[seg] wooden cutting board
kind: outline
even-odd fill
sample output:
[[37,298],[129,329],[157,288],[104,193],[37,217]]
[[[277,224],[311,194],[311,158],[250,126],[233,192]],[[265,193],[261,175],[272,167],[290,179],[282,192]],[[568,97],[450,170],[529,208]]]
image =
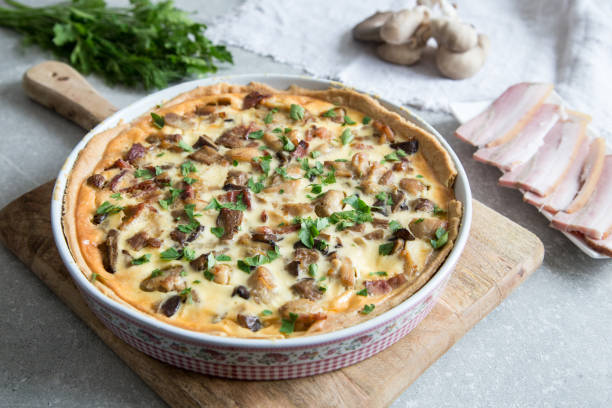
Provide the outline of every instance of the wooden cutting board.
[[[50,204],[53,182],[49,182],[19,198],[0,211],[0,241],[22,261],[130,367],[171,406],[184,407],[218,406],[283,407],[384,407],[390,404],[424,371],[472,327],[498,305],[541,264],[544,253],[542,242],[533,234],[479,202],[474,201],[473,222],[468,243],[440,300],[426,319],[406,337],[382,352],[353,366],[317,376],[292,380],[255,382],[220,379],[183,370],[160,362],[130,347],[107,330],[88,308],[62,263],[53,241],[50,222]],[[46,94],[46,105],[60,112],[70,112],[74,121],[88,127],[105,116],[97,107],[85,108],[64,92],[57,93],[57,87],[51,83],[27,89],[30,96],[40,101],[40,90],[54,90],[55,95]],[[61,66],[49,65],[35,72],[39,76],[30,80],[59,81],[63,86],[66,79],[56,80]],[[107,114],[114,108],[106,102],[102,105]],[[74,107],[66,109],[66,102],[75,103]],[[63,73],[79,75],[71,70]]]

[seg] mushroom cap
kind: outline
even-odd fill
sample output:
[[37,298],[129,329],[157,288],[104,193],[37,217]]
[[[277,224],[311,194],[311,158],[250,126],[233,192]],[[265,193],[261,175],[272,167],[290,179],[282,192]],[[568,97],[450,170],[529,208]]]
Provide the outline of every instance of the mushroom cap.
[[380,30],[380,35],[383,41],[387,43],[397,45],[409,42],[414,33],[421,23],[428,20],[429,16],[429,10],[423,6],[418,6],[412,9],[406,9],[393,13],[391,17],[386,21]]
[[453,79],[464,79],[472,76],[478,72],[484,64],[488,53],[490,43],[488,37],[483,34],[479,34],[478,39],[477,46],[463,53],[455,53],[439,45],[436,55],[436,63],[439,70],[444,76]]
[[478,34],[475,28],[470,24],[455,19],[439,18],[437,19],[432,19],[431,24],[432,35],[436,40],[439,46],[444,47],[453,52],[461,53],[469,50],[475,47],[478,42]]
[[379,42],[383,40],[380,35],[381,28],[393,13],[389,11],[382,12],[378,11],[376,13],[370,16],[355,26],[352,31],[353,39],[361,41],[375,41]]
[[377,53],[380,58],[388,62],[400,65],[412,65],[419,61],[424,47],[413,48],[405,44],[397,45],[384,43],[377,47]]

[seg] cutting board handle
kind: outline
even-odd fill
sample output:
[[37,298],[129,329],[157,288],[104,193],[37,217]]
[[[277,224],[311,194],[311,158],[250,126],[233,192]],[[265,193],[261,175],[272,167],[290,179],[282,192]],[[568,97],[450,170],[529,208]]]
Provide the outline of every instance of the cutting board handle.
[[68,65],[57,61],[45,61],[29,69],[23,76],[22,84],[27,94],[30,98],[51,109],[85,129],[89,130],[118,110],[103,97],[74,69]]

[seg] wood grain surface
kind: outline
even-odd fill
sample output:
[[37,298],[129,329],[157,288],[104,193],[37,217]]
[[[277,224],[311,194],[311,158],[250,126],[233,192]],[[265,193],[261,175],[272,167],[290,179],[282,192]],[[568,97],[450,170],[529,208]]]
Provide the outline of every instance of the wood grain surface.
[[37,102],[53,110],[87,130],[92,128],[117,110],[113,105],[104,98],[74,69],[67,64],[56,61],[45,61],[29,69],[23,76],[22,85],[28,96]]
[[53,241],[50,222],[50,201],[53,182],[49,182],[16,200],[0,211],[0,240],[21,260],[130,367],[171,406],[184,407],[223,406],[222,407],[382,407],[388,405],[464,334],[503,300],[513,289],[519,285],[541,264],[544,252],[542,243],[535,235],[478,202],[474,200],[473,223],[469,240],[445,291],[428,317],[407,336],[386,350],[358,364],[326,374],[294,380],[249,382],[210,377],[176,368],[153,359],[127,345],[107,330],[88,308],[62,263]]

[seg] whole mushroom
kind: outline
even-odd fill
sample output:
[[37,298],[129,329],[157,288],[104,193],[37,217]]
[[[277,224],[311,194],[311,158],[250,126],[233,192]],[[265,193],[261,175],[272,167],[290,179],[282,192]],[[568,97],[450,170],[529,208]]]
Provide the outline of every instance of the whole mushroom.
[[[472,76],[481,69],[487,57],[489,46],[489,41],[487,36],[478,33],[472,25],[461,21],[457,16],[456,7],[447,0],[417,0],[417,6],[411,9],[406,9],[395,12],[377,12],[353,28],[353,38],[362,41],[382,42],[377,48],[377,55],[385,61],[402,65],[411,65],[417,63],[421,58],[430,38],[435,38],[437,45],[436,64],[441,74],[451,79],[463,79]],[[432,17],[432,12],[437,6],[442,16]]]
[[477,40],[476,46],[464,52],[453,52],[445,47],[439,47],[436,54],[436,64],[440,72],[445,76],[452,79],[464,79],[475,75],[482,67],[487,57],[490,43],[488,37],[483,34],[479,34]]

